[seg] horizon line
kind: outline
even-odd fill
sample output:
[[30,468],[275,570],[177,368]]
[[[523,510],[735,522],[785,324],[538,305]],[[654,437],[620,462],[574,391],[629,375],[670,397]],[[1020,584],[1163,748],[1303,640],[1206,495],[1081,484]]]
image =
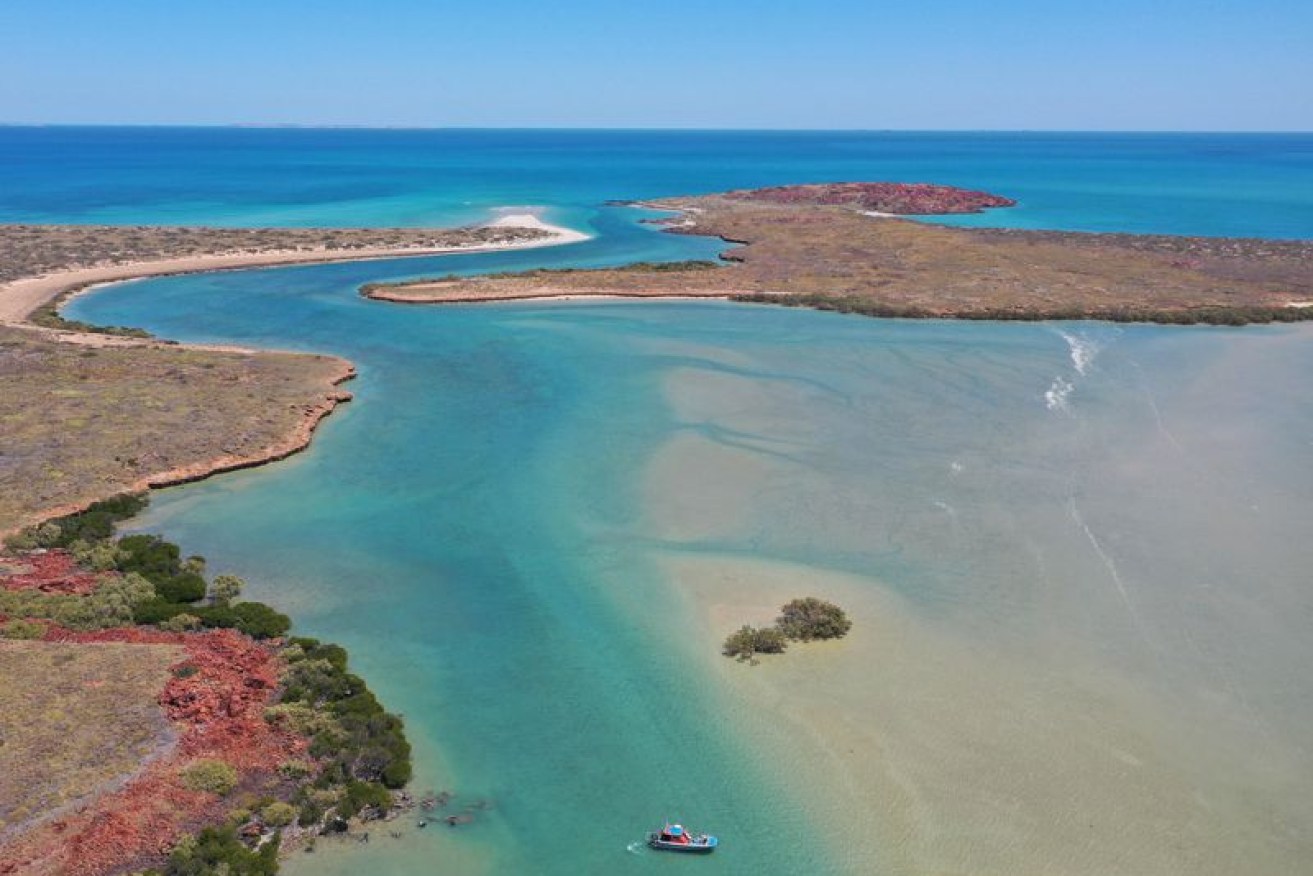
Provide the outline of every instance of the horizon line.
[[628,132],[641,133],[798,133],[909,134],[932,133],[992,134],[1188,134],[1241,135],[1313,135],[1313,129],[1232,129],[1228,130],[1197,128],[949,128],[847,127],[843,128],[771,127],[600,126],[510,125],[388,125],[313,123],[244,123],[238,122],[186,123],[130,122],[117,123],[95,122],[22,122],[0,121],[0,128],[202,129],[392,131],[417,132],[448,131]]

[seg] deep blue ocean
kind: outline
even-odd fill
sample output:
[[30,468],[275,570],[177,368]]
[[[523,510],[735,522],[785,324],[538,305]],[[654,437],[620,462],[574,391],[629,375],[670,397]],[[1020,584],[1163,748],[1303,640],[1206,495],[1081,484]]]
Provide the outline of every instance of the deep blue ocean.
[[[361,283],[412,276],[710,257],[718,242],[663,234],[608,201],[794,182],[858,179],[951,183],[1017,197],[1020,207],[954,222],[1090,230],[1313,238],[1313,137],[1309,136],[0,128],[0,221],[270,225],[440,225],[483,221],[505,207],[527,207],[596,236],[584,243],[534,250],[219,273],[128,282],[74,300],[71,317],[146,327],[162,337],[336,353],[357,363],[356,399],[326,421],[310,450],[281,463],[159,492],[139,526],[163,533],[291,613],[299,631],[341,642],[388,706],[405,714],[417,758],[416,790],[451,788],[476,821],[458,829],[436,826],[294,856],[293,874],[668,873],[1290,873],[1313,856],[1313,759],[1305,742],[1313,713],[1309,517],[1312,504],[1313,340],[1305,326],[1222,329],[1100,325],[901,322],[717,302],[530,303],[426,308],[363,300]],[[841,601],[857,622],[843,643],[803,646],[754,668],[718,656],[719,641],[740,623],[768,621],[782,600],[807,593]],[[708,861],[673,859],[641,848],[642,833],[666,816],[721,835],[724,846]]]
[[268,225],[441,225],[482,220],[490,209],[513,205],[547,205],[557,219],[584,221],[601,202],[790,183],[848,180],[924,181],[984,189],[1019,200],[1018,208],[956,222],[1067,229],[1295,238],[1313,236],[1313,135],[834,132],[676,132],[508,130],[411,130],[49,127],[0,129],[0,222],[55,222]]

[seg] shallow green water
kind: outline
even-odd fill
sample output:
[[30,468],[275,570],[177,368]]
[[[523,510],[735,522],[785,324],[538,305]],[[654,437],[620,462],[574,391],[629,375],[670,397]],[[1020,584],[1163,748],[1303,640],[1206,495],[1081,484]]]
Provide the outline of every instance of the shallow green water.
[[[982,670],[981,691],[1046,685],[1029,708],[1059,731],[1025,751],[1000,748],[998,761],[1063,776],[1099,762],[1062,746],[1061,698],[1092,697],[1085,717],[1119,716],[1149,767],[1145,784],[1075,781],[1073,813],[1146,805],[1166,782],[1181,816],[1161,830],[1211,818],[1186,791],[1242,824],[1232,849],[1265,843],[1278,865],[1305,849],[1310,762],[1301,737],[1313,714],[1306,572],[1313,555],[1304,533],[1313,490],[1309,334],[1303,329],[1204,330],[1072,325],[904,323],[708,302],[570,303],[421,308],[362,301],[354,287],[367,279],[444,269],[497,270],[534,260],[585,263],[681,255],[697,244],[637,229],[620,216],[603,241],[551,251],[182,277],[128,284],[75,301],[73,317],[145,326],[165,336],[334,352],[357,363],[356,400],[327,421],[310,452],[272,466],[161,492],[143,523],[254,582],[250,593],[287,609],[301,632],[341,642],[389,706],[404,713],[418,750],[418,788],[454,788],[457,808],[483,800],[475,824],[296,859],[291,872],[648,872],[677,864],[629,845],[667,814],[723,835],[724,848],[698,868],[733,873],[923,872],[932,860],[994,861],[1006,842],[990,829],[943,830],[934,765],[993,736],[989,718],[968,703],[914,754],[900,753],[891,714],[865,712],[870,673],[817,704],[875,732],[891,772],[929,801],[909,839],[886,834],[886,807],[824,809],[845,793],[806,754],[824,732],[783,725],[718,670],[699,607],[662,565],[673,557],[772,563],[855,577],[854,608],[890,595],[914,624],[1009,670]],[[959,775],[953,798],[993,800],[1042,832],[1045,814],[1008,785]],[[1090,872],[1043,849],[1001,857],[1019,872]],[[929,721],[910,700],[900,722]],[[1258,810],[1277,836],[1246,826]]]

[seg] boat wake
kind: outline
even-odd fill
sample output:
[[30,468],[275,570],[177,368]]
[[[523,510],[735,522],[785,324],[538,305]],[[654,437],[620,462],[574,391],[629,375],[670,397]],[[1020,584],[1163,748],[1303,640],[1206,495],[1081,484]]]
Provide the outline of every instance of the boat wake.
[[641,841],[636,841],[628,844],[626,849],[630,854],[641,855],[646,844]]

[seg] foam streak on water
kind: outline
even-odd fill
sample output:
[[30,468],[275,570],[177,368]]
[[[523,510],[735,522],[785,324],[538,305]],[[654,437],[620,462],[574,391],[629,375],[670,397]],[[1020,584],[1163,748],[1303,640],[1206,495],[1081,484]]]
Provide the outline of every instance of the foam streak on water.
[[1058,333],[1068,345],[1071,362],[1078,375],[1083,376],[1087,374],[1089,368],[1100,350],[1100,346],[1095,340],[1079,330],[1070,330],[1058,329]]

